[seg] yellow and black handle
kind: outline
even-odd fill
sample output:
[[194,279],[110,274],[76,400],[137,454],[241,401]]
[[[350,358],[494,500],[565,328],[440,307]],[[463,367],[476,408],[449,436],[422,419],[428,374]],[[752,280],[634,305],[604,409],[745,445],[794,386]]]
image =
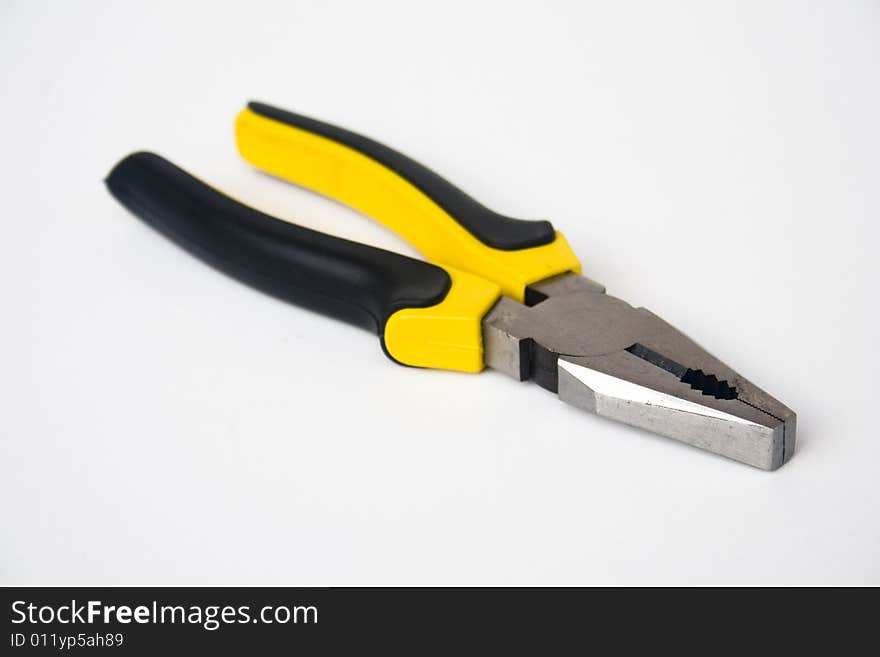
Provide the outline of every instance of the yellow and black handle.
[[236,117],[236,144],[243,158],[262,170],[340,201],[376,219],[404,238],[433,262],[468,272],[496,283],[506,295],[523,302],[527,285],[558,274],[580,271],[580,265],[563,236],[547,221],[524,221],[503,216],[486,208],[435,173],[404,155],[368,138],[333,125],[253,101]]
[[499,297],[499,286],[466,273],[441,267],[373,247],[324,234],[269,216],[242,204],[217,191],[156,154],[139,151],[118,162],[105,181],[114,197],[141,219],[190,252],[229,275],[274,296],[376,331],[387,354],[394,360],[408,365],[476,372],[483,369],[481,319]]

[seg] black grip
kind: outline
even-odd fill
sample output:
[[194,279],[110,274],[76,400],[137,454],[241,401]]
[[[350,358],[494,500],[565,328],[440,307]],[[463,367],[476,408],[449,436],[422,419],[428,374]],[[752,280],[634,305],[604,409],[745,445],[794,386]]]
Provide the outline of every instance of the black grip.
[[282,299],[376,331],[382,337],[387,318],[400,308],[431,306],[443,300],[451,286],[451,278],[442,268],[398,254],[311,230],[267,215],[227,197],[156,154],[140,152],[129,155],[117,164],[105,180],[111,194],[136,215],[187,250],[218,269],[258,289]]
[[261,103],[249,102],[248,109],[267,118],[320,135],[356,150],[392,170],[421,191],[451,216],[454,220],[485,245],[501,250],[512,251],[549,244],[555,240],[555,230],[551,223],[545,220],[524,220],[512,218],[499,214],[487,208],[434,172],[406,156],[376,141],[343,128]]

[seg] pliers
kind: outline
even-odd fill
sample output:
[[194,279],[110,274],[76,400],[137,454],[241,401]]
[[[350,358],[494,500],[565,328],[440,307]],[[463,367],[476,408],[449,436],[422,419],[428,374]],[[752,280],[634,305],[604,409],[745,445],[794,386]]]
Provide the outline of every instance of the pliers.
[[409,366],[477,372],[488,366],[521,381],[531,380],[571,405],[764,469],[777,469],[794,454],[797,415],[656,315],[605,293],[605,287],[581,275],[581,265],[562,234],[549,222],[513,219],[491,211],[427,168],[391,148],[343,128],[253,101],[236,117],[236,145],[243,158],[258,169],[337,200],[371,216],[411,243],[430,263],[319,232],[263,214],[220,193],[154,153],[138,152],[121,159],[105,180],[110,192],[130,211],[192,253],[231,276],[275,296],[376,331],[386,354],[394,361]]

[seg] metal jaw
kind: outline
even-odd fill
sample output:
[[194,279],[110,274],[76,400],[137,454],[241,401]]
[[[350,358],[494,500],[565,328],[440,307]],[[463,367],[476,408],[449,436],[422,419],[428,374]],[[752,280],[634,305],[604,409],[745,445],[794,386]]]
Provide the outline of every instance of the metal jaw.
[[602,286],[582,276],[567,274],[530,286],[526,306],[503,296],[483,320],[485,364],[521,380],[531,379],[566,402],[605,417],[648,430],[763,469],[772,470],[781,466],[795,452],[796,416],[794,412],[743,377],[658,316],[604,293]]

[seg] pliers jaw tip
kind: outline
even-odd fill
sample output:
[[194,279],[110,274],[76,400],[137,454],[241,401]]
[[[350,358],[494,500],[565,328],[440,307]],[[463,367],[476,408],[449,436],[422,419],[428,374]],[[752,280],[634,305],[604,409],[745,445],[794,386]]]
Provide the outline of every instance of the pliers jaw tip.
[[773,408],[780,416],[772,415],[742,398],[707,400],[705,394],[696,399],[690,388],[677,394],[673,389],[682,383],[663,370],[638,372],[641,368],[624,362],[627,358],[620,354],[615,357],[596,359],[560,358],[558,394],[561,400],[604,417],[647,430],[765,470],[774,470],[788,460],[794,452],[796,432],[796,415],[764,392],[750,397],[765,407]]

